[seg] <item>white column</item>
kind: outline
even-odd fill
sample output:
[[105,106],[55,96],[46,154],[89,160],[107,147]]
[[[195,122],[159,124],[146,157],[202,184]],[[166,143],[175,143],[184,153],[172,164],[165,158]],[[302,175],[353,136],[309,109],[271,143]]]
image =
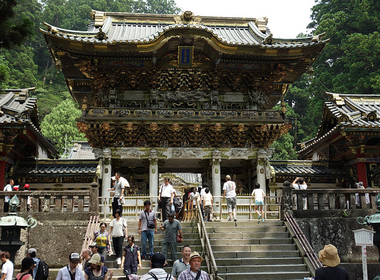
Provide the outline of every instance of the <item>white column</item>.
[[[154,148],[150,151],[149,158],[149,163],[150,161],[149,170],[149,193],[150,197],[157,196],[158,196],[158,191],[159,191],[158,187],[159,177],[158,179],[159,174],[158,169],[158,159],[157,152]],[[155,207],[154,211],[158,211],[158,207]]]
[[267,154],[268,153],[264,150],[262,149],[257,152],[257,171],[256,169],[257,177],[257,183],[261,184],[260,185],[260,187],[264,192],[266,195],[266,181],[265,166],[265,162]]
[[111,188],[112,167],[111,162],[111,158],[107,158],[103,160],[102,177],[102,193],[101,191],[102,196],[109,196],[110,193],[109,193],[108,189]]
[[[220,166],[221,158],[221,154],[219,150],[215,150],[211,153],[213,158],[211,163],[212,165],[212,192],[213,196],[221,196],[221,171]],[[214,209],[214,213],[218,215],[219,217],[220,210],[220,206],[215,206]],[[219,199],[221,198],[215,198],[214,201],[214,205],[220,205],[221,200]]]

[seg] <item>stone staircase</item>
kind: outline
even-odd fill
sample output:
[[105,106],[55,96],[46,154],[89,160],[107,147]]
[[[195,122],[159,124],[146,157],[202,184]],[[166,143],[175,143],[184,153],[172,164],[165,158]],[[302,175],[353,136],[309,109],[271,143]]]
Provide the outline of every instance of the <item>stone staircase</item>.
[[[182,229],[184,236],[184,242],[178,245],[177,251],[178,249],[177,257],[178,259],[182,257],[182,255],[180,252],[183,245],[190,245],[192,249],[202,253],[201,243],[199,239],[198,231],[197,227],[194,227],[192,223],[186,222],[181,222]],[[112,269],[114,274],[113,279],[120,278],[125,278],[122,269],[119,269],[116,263],[116,256],[112,255],[107,258],[105,266],[109,269]],[[138,221],[127,221],[128,225],[128,235],[135,235],[135,244],[141,247],[141,238],[138,232]],[[162,241],[164,237],[165,232],[158,229],[157,235],[155,235],[154,248],[154,252],[161,252],[162,248]],[[143,260],[142,263],[142,269],[137,271],[139,277],[149,272],[150,268],[150,262]],[[172,269],[173,262],[170,258],[170,249],[168,255],[169,256],[168,265],[165,269],[166,272],[171,273]],[[157,222],[158,227],[162,225],[162,222]],[[123,246],[127,246],[127,242],[125,239]],[[149,247],[147,243],[147,252]],[[201,269],[205,269],[204,267]]]
[[299,251],[293,241],[283,222],[278,220],[266,220],[265,222],[251,221],[243,221],[239,220],[238,222],[221,222],[205,223],[218,268],[218,276],[226,280],[261,279],[303,279],[311,276],[306,264],[304,263]]

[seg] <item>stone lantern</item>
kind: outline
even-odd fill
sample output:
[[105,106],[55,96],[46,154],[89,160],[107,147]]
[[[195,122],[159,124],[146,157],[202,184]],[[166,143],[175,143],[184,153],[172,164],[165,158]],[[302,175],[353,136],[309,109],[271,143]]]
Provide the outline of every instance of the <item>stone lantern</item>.
[[10,200],[10,211],[7,216],[0,218],[1,238],[0,243],[0,247],[2,251],[8,251],[11,256],[11,261],[14,262],[15,255],[17,251],[25,243],[21,241],[21,229],[24,229],[28,227],[31,228],[35,227],[37,225],[37,221],[33,218],[29,218],[27,222],[23,217],[19,217],[16,212],[18,206],[20,201],[16,195]]
[[[357,220],[358,224],[366,226],[371,226],[375,230],[373,243],[378,247],[380,253],[380,192],[376,197],[376,205],[378,210],[375,214],[368,216],[368,215],[363,218],[364,217],[358,217]],[[380,255],[379,257],[379,263],[380,261]]]

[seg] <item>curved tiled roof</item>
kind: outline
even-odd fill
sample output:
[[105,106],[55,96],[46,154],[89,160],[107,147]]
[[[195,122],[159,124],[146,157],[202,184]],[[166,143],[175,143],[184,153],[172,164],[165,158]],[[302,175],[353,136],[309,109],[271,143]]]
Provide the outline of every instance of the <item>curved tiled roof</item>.
[[[293,39],[274,39],[269,45],[263,41],[270,36],[270,32],[264,33],[259,30],[254,22],[247,22],[247,24],[238,26],[234,25],[229,26],[223,25],[186,24],[182,23],[142,23],[113,21],[112,17],[107,17],[104,21],[102,27],[91,26],[88,31],[80,31],[68,30],[60,28],[44,23],[48,27],[48,31],[42,30],[41,31],[55,37],[64,39],[80,43],[97,44],[105,45],[118,43],[125,44],[138,44],[150,43],[158,39],[161,35],[170,30],[202,30],[209,33],[219,41],[226,45],[259,46],[265,46],[272,49],[284,49],[310,46],[323,44],[327,41],[318,40],[314,40],[310,37]],[[99,38],[98,33],[104,33],[105,37]]]
[[290,174],[296,176],[303,176],[312,175],[316,176],[320,175],[321,176],[338,175],[342,175],[346,174],[346,172],[340,169],[336,168],[328,168],[327,166],[321,165],[314,165],[310,164],[306,165],[282,165],[284,164],[278,165],[272,161],[271,164],[273,167],[275,171],[276,175],[288,175]]
[[31,167],[27,167],[19,170],[18,172],[20,173],[29,174],[51,174],[49,175],[56,174],[58,175],[63,174],[69,174],[73,175],[78,174],[96,174],[96,170],[98,163],[96,162],[94,163],[86,164],[80,163],[82,164],[59,163],[61,164],[43,164],[45,165],[38,164],[36,168]]

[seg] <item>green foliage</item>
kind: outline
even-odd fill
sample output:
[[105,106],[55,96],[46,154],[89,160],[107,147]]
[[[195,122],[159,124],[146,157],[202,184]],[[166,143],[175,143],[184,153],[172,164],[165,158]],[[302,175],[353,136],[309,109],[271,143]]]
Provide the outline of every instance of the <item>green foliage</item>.
[[2,0],[0,3],[0,28],[1,32],[0,37],[0,48],[11,49],[12,47],[20,45],[24,40],[32,35],[34,26],[33,21],[29,18],[15,12],[15,7],[18,5],[23,3],[25,1],[7,0]]
[[42,88],[38,88],[33,92],[32,93],[32,97],[33,97],[37,98],[39,114],[39,117],[41,121],[45,118],[46,115],[50,114],[55,107],[63,101],[71,98],[70,93],[69,93],[66,88],[64,91],[59,91],[61,90],[51,87],[47,87],[47,89]]
[[79,118],[81,115],[81,110],[77,109],[74,102],[70,99],[66,99],[65,101],[61,102],[58,106],[54,108],[51,113],[46,116],[41,124],[41,130],[44,135],[57,143],[56,146],[57,150],[62,154],[64,152],[65,144],[69,144],[76,140],[86,140],[84,134],[80,132],[76,126],[76,118]]
[[176,14],[180,12],[180,8],[176,6],[176,4],[174,0],[141,0],[139,1],[134,1],[134,12],[141,13],[163,14]]

